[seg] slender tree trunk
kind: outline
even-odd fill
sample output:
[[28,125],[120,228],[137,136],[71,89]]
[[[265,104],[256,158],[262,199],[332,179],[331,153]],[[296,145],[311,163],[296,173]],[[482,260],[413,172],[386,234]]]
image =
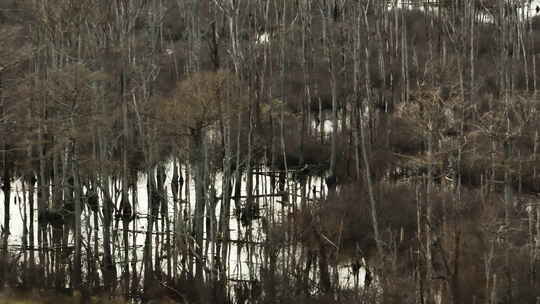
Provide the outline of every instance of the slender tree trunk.
[[[81,187],[79,182],[78,165],[78,151],[77,144],[74,140],[72,143],[72,148],[73,158],[71,166],[72,174],[74,181],[74,202],[75,206],[74,210],[75,214],[74,229],[75,253],[74,260],[74,275],[73,280],[74,290],[81,292],[82,282],[82,273],[81,250],[82,241],[81,228],[81,216],[82,210],[81,199],[81,195],[80,191]],[[74,122],[72,117],[72,126],[74,129]]]
[[192,130],[192,162],[194,174],[195,190],[195,209],[193,226],[193,230],[195,235],[196,271],[196,280],[200,283],[202,283],[204,279],[204,270],[203,243],[204,233],[203,235],[204,218],[206,203],[205,191],[206,187],[204,182],[205,178],[205,159],[203,151],[203,144],[204,131],[200,128]]
[[[365,113],[364,110],[364,105],[362,105],[359,115],[360,115],[360,142],[367,186],[370,204],[370,208],[374,238],[377,245],[377,249],[380,259],[385,258],[379,233],[378,220],[375,197],[373,191],[372,178],[370,170],[370,163],[367,151],[368,147],[367,144],[364,117]],[[365,107],[370,110],[371,96],[371,82],[369,73],[370,53],[368,45],[369,37],[369,33],[367,35],[364,48],[365,58],[364,66],[365,68],[365,81],[366,99],[367,103]],[[364,25],[367,33],[371,32],[367,16],[367,5],[363,10]]]
[[[8,168],[6,152],[3,152],[2,151],[3,165],[4,171],[2,177],[2,190],[4,194],[4,221],[2,235],[2,249],[1,262],[2,270],[0,280],[0,290],[3,289],[8,274],[6,268],[9,263],[8,247],[9,243],[10,229],[10,219],[11,187],[11,173]],[[4,144],[4,151],[6,151],[5,146]]]

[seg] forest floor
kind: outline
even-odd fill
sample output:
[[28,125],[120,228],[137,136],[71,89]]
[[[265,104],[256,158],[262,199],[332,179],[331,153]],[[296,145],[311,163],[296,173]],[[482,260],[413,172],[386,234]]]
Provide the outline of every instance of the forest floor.
[[106,299],[95,297],[88,299],[84,299],[81,302],[81,298],[76,296],[71,296],[50,294],[44,295],[24,295],[0,294],[0,304],[67,304],[83,303],[98,304],[125,304],[126,302],[122,300],[118,299]]
[[[81,303],[96,304],[126,304],[127,302],[122,299],[118,298],[111,298],[97,297],[95,296],[88,299],[83,299],[78,296],[71,296],[50,294],[44,295],[20,295],[6,294],[0,293],[0,304],[77,304]],[[153,300],[148,303],[155,304],[170,304],[175,302],[164,300]]]

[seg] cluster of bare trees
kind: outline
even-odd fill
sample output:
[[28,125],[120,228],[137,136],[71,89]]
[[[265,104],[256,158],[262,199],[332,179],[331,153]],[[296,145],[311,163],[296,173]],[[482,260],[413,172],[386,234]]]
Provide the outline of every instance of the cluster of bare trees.
[[[536,58],[540,26],[529,1],[477,1],[279,0],[116,0],[0,1],[0,171],[4,213],[0,249],[0,287],[121,295],[128,299],[147,299],[165,296],[185,303],[287,303],[291,302],[436,303],[535,303],[540,283],[540,178],[537,172],[539,135]],[[22,235],[14,235],[14,214],[20,215]]]

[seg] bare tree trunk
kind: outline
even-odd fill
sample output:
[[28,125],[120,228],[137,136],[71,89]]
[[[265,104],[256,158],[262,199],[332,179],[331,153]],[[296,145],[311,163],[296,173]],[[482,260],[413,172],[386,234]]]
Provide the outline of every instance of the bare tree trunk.
[[28,192],[27,197],[28,195],[29,215],[29,242],[30,258],[29,256],[30,269],[35,272],[35,256],[34,252],[35,246],[34,248],[35,243],[34,236],[34,223],[35,219],[34,216],[34,212],[35,208],[34,203],[35,185],[36,179],[33,172],[27,181],[28,187]]
[[[113,202],[109,190],[109,183],[108,178],[102,174],[101,177],[101,188],[103,200],[103,252],[102,271],[104,283],[104,289],[110,291],[114,290],[116,278],[116,272],[111,251],[111,229],[113,209]],[[100,158],[104,159],[106,144],[102,138],[101,143],[102,150],[100,153]]]
[[204,133],[203,128],[193,129],[191,134],[192,140],[192,152],[191,159],[194,173],[195,191],[195,200],[196,200],[193,226],[193,230],[195,235],[196,271],[196,280],[200,283],[202,283],[204,279],[204,270],[203,243],[204,233],[203,235],[204,218],[206,203],[205,191],[206,187],[204,182],[205,178],[205,159],[203,151]]
[[[3,289],[7,274],[7,267],[9,263],[8,249],[10,232],[10,219],[11,188],[11,173],[9,167],[7,163],[8,159],[7,160],[6,152],[2,152],[2,161],[4,170],[2,176],[2,190],[4,194],[4,221],[2,233],[2,250],[1,261],[3,269],[0,275],[0,289]],[[4,143],[4,147],[3,151],[6,151],[6,146]]]
[[128,142],[128,114],[127,101],[125,97],[126,83],[127,80],[124,71],[120,71],[120,98],[122,106],[122,125],[123,129],[122,144],[122,191],[120,207],[119,211],[122,217],[123,237],[123,252],[124,256],[122,276],[122,286],[124,295],[127,300],[129,292],[129,282],[130,278],[129,271],[129,242],[128,238],[129,220],[131,217],[131,211],[128,192],[128,176],[129,176],[127,164],[127,152],[129,147]]
[[173,173],[171,181],[171,189],[173,200],[173,216],[172,227],[174,228],[173,232],[172,247],[171,251],[172,257],[172,268],[173,270],[171,279],[174,281],[177,277],[178,261],[178,257],[179,253],[178,248],[178,242],[181,238],[180,239],[179,231],[177,231],[177,227],[181,219],[181,215],[178,208],[180,192],[179,189],[178,161],[176,156],[173,159]]
[[132,258],[131,265],[132,272],[131,285],[131,294],[134,295],[139,289],[139,279],[137,273],[137,261],[138,257],[137,250],[137,235],[135,232],[137,228],[138,220],[137,212],[138,204],[138,197],[137,176],[135,173],[132,177],[132,185],[133,185],[131,189],[132,193],[131,195],[133,204],[132,203],[133,209],[133,215],[132,228],[134,232],[132,235],[132,242],[131,247],[132,245],[131,260]]
[[[74,140],[72,143],[73,154],[73,158],[71,166],[72,174],[74,181],[74,189],[75,187],[74,196],[75,211],[74,219],[75,217],[74,226],[75,253],[74,260],[74,269],[73,286],[76,291],[81,291],[82,283],[82,273],[81,250],[82,241],[81,228],[81,215],[82,211],[81,200],[81,195],[80,191],[81,187],[79,182],[78,165],[78,153],[77,144]],[[72,126],[74,129],[74,122],[72,117]]]
[[[377,245],[377,249],[380,259],[384,259],[384,253],[381,240],[379,235],[378,220],[375,197],[373,192],[372,179],[370,169],[370,163],[367,150],[368,148],[366,141],[366,135],[364,117],[365,114],[364,109],[364,105],[361,105],[361,109],[359,114],[360,118],[360,142],[364,164],[365,175],[370,204],[372,224],[374,234],[374,238]],[[366,98],[367,103],[365,106],[370,112],[371,94],[371,84],[369,68],[370,58],[370,53],[368,45],[370,29],[367,16],[368,10],[368,6],[363,8],[363,15],[365,30],[367,34],[364,47],[365,59],[364,65]]]

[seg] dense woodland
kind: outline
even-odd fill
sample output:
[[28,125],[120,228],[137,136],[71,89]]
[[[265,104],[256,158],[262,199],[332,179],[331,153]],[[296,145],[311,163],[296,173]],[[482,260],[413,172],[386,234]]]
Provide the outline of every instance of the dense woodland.
[[[538,303],[540,284],[540,105],[537,60],[540,49],[540,19],[528,0],[424,0],[401,5],[402,0],[0,0],[0,172],[3,207],[0,247],[0,289],[24,293],[73,292],[88,300],[90,295],[136,301],[163,299],[183,303]],[[20,215],[23,235],[13,238],[15,215]],[[245,261],[241,276],[235,274],[233,256]]]

